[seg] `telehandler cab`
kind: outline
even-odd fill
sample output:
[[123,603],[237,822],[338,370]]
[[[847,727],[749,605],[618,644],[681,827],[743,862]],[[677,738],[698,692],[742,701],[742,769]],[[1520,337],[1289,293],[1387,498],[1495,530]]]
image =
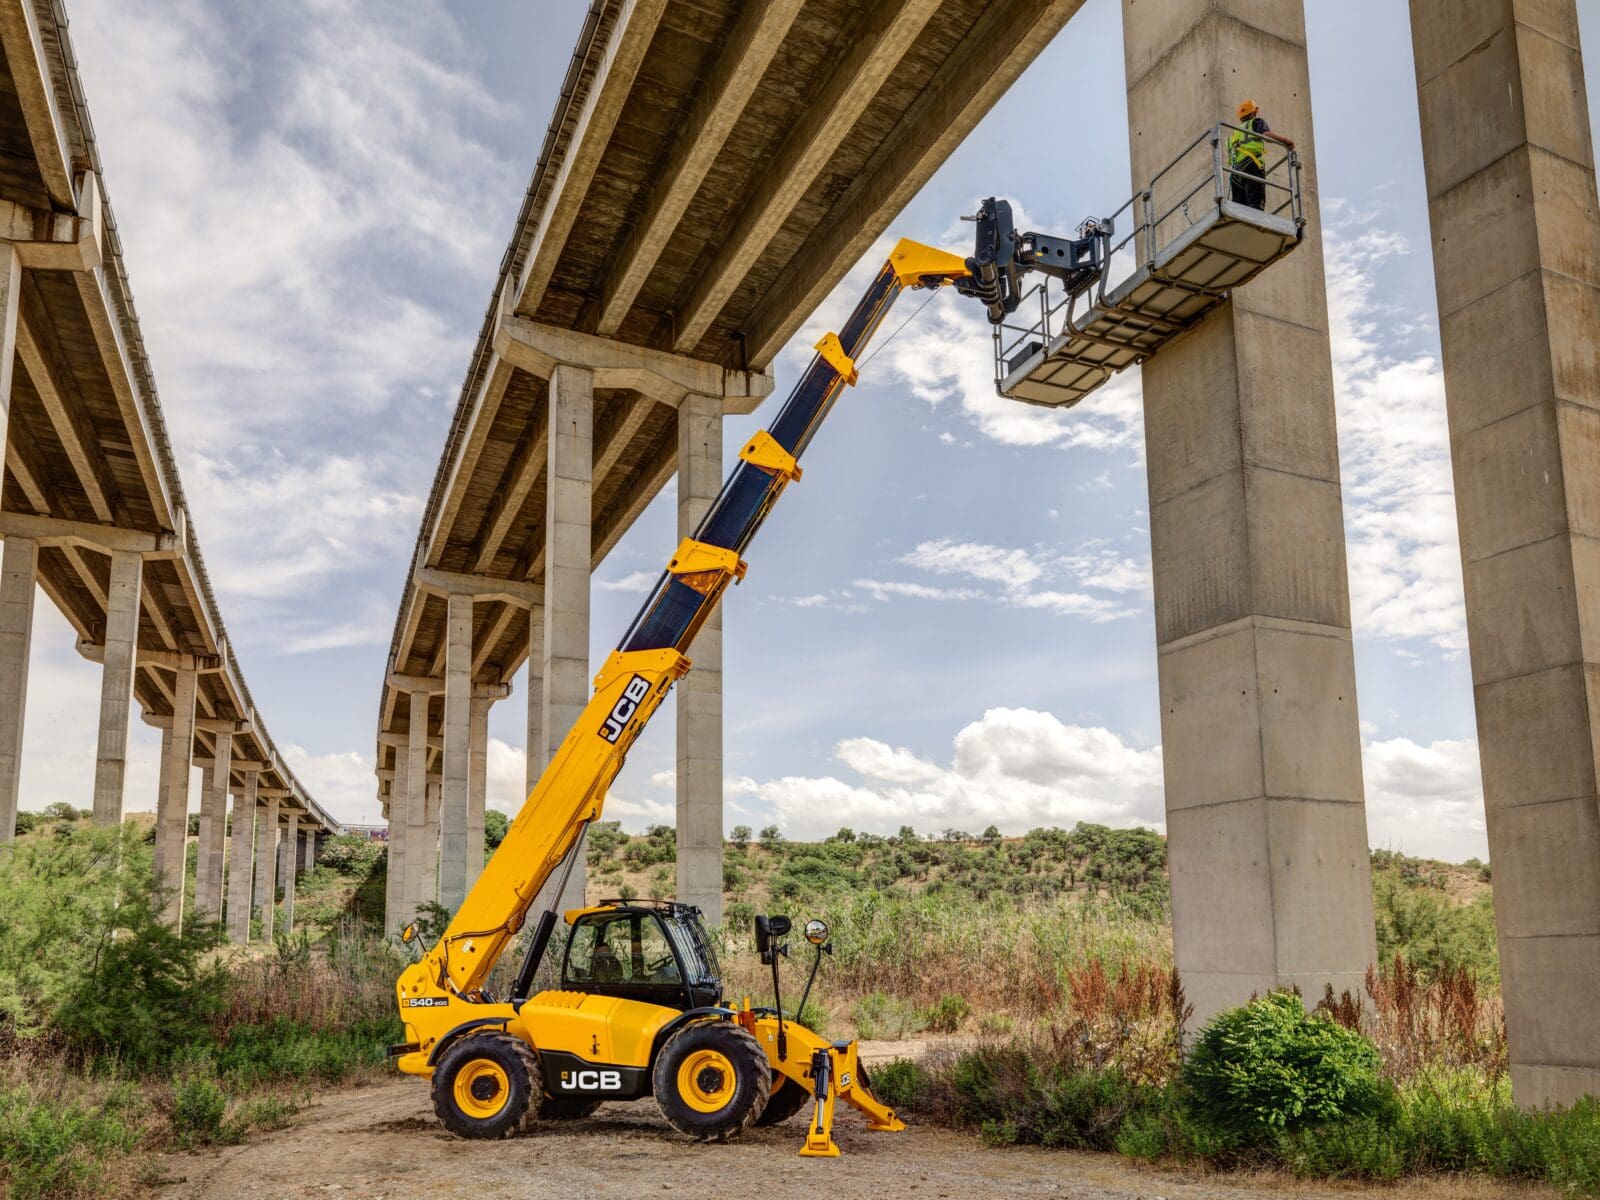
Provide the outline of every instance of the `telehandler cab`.
[[[627,753],[670,689],[690,669],[689,646],[728,586],[745,576],[744,552],[785,487],[802,477],[798,462],[845,385],[857,383],[859,357],[902,290],[953,287],[983,304],[997,335],[1032,292],[1023,292],[1024,275],[1037,270],[1064,294],[1069,332],[1025,351],[1046,359],[1107,338],[1073,322],[1071,305],[1101,285],[1088,317],[1096,321],[1114,305],[1104,294],[1113,223],[1090,219],[1073,239],[1017,232],[1007,202],[990,198],[976,216],[975,253],[967,259],[908,240],[898,242],[838,335],[829,332],[768,430],[755,434],[694,535],[683,540],[620,643],[596,676],[594,693],[441,937],[396,982],[406,1041],[390,1050],[403,1072],[431,1078],[434,1107],[446,1129],[465,1137],[507,1137],[532,1119],[587,1116],[603,1101],[654,1097],[672,1127],[703,1140],[726,1140],[754,1124],[776,1124],[813,1102],[802,1155],[838,1155],[831,1129],[840,1100],[865,1113],[871,1130],[903,1130],[897,1115],[872,1095],[854,1042],[830,1042],[786,1018],[779,993],[779,959],[787,954],[788,917],[758,917],[755,934],[762,961],[772,967],[773,1007],[726,1004],[717,958],[696,908],[679,904],[610,902],[564,913],[569,930],[556,988],[533,993],[533,982],[558,922],[554,905],[537,914],[520,970],[504,999],[490,993],[489,974],[523,926],[542,888],[561,875],[550,894],[559,897]],[[1158,300],[1169,292],[1216,304],[1226,293],[1162,275]],[[830,945],[826,925],[811,921],[803,932],[816,951],[806,994]],[[1149,353],[1134,345],[1099,376]],[[1228,256],[1204,246],[1207,262]]]

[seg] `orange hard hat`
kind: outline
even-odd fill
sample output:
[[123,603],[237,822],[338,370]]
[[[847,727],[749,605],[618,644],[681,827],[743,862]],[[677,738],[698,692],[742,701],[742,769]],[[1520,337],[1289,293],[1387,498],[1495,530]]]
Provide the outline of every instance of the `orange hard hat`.
[[1243,120],[1257,113],[1258,107],[1255,101],[1251,99],[1245,99],[1238,105],[1237,115],[1238,119]]

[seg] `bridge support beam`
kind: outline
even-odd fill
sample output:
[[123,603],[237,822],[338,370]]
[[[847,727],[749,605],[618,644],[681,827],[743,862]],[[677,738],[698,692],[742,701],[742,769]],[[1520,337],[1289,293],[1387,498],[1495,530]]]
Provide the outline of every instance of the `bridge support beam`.
[[[722,922],[722,873],[723,839],[722,788],[723,762],[722,654],[723,607],[719,604],[697,635],[693,649],[693,669],[677,684],[676,775],[677,899],[700,907],[709,925]],[[721,489],[723,405],[717,398],[694,395],[685,398],[678,409],[678,531],[680,538],[692,535]]]
[[93,818],[96,824],[120,825],[123,814],[130,720],[132,715],[138,632],[141,607],[143,555],[133,551],[109,550],[110,564],[93,805]]
[[1123,0],[1132,177],[1141,189],[1191,138],[1195,113],[1232,113],[1245,95],[1257,99],[1275,128],[1294,138],[1305,161],[1306,244],[1142,369],[1175,953],[1197,1022],[1268,989],[1297,985],[1313,1001],[1329,985],[1359,995],[1375,946],[1332,384],[1302,1],[1259,0],[1241,17],[1228,7],[1196,3],[1151,6]]
[[[560,363],[550,371],[548,390],[548,443],[543,660],[539,674],[543,698],[541,721],[543,743],[539,748],[541,771],[555,753],[590,699],[589,653],[594,381],[591,370]],[[568,887],[557,906],[563,909],[584,904],[586,869],[581,857],[570,873]],[[537,912],[551,901],[543,891],[535,903]]]
[[214,760],[204,769],[199,843],[197,855],[196,912],[203,919],[216,922],[222,919],[228,795],[232,760],[232,734],[216,733]]
[[284,895],[281,932],[286,935],[291,934],[294,928],[295,891],[299,853],[298,839],[299,835],[298,823],[299,817],[298,812],[289,812],[284,819],[280,837],[278,863],[279,877]]
[[403,740],[395,746],[394,769],[390,784],[388,815],[388,830],[385,903],[385,931],[387,936],[397,936],[411,917],[406,910],[407,887],[406,842],[409,806],[409,765],[408,740]]
[[409,736],[405,750],[407,756],[405,810],[406,814],[405,881],[402,903],[402,924],[414,919],[418,906],[435,895],[434,886],[437,858],[437,838],[429,839],[427,813],[427,778],[429,699],[427,691],[413,690],[410,694]]
[[465,891],[469,891],[480,876],[485,862],[485,809],[486,803],[488,719],[491,700],[473,696],[469,718],[470,750],[468,807],[466,817]]
[[227,937],[235,944],[244,944],[249,942],[257,797],[256,793],[258,774],[255,770],[244,770],[242,788],[233,797],[227,885]]
[[1518,1103],[1538,1108],[1600,1094],[1600,777],[1600,376],[1593,347],[1600,338],[1600,224],[1576,7],[1572,1],[1459,5],[1437,0],[1411,0],[1412,28],[1477,719],[1512,1082]]
[[471,595],[451,594],[447,599],[445,675],[440,830],[439,903],[453,913],[465,897],[467,884],[468,824],[471,785],[472,667],[474,599]]
[[168,889],[165,904],[165,918],[174,929],[181,928],[183,914],[188,820],[188,803],[195,731],[195,715],[198,675],[196,670],[180,668],[174,671],[173,700],[174,712],[169,726],[163,732],[160,790],[158,804],[155,866],[158,886]]
[[[34,599],[36,592],[38,545],[30,538],[6,537],[0,555],[0,844],[13,840],[20,795],[20,780]],[[10,367],[9,354],[2,374],[9,381]],[[9,389],[0,400],[8,408]],[[0,419],[0,437],[5,426]]]
[[275,794],[265,798],[265,803],[257,812],[256,860],[255,871],[255,903],[260,915],[262,941],[269,944],[274,940],[277,880],[276,872],[280,798]]

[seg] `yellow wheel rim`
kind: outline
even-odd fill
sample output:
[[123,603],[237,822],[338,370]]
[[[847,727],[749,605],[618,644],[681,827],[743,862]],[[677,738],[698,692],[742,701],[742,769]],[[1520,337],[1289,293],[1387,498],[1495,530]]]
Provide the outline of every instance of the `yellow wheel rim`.
[[486,1119],[494,1117],[504,1109],[510,1097],[509,1077],[499,1064],[487,1059],[477,1059],[463,1065],[455,1077],[453,1088],[454,1099],[459,1110],[467,1116],[476,1119]]
[[721,1052],[713,1050],[698,1050],[686,1057],[677,1073],[678,1092],[684,1102],[697,1111],[704,1113],[715,1113],[726,1107],[733,1100],[737,1080],[732,1062]]

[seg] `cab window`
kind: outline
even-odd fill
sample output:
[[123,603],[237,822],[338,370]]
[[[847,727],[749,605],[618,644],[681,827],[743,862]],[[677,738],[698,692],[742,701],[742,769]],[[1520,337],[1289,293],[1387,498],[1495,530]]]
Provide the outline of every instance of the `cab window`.
[[657,920],[649,914],[620,914],[613,917],[598,916],[582,919],[573,931],[568,950],[565,978],[568,983],[601,985],[612,984],[681,984],[682,980],[673,948]]

